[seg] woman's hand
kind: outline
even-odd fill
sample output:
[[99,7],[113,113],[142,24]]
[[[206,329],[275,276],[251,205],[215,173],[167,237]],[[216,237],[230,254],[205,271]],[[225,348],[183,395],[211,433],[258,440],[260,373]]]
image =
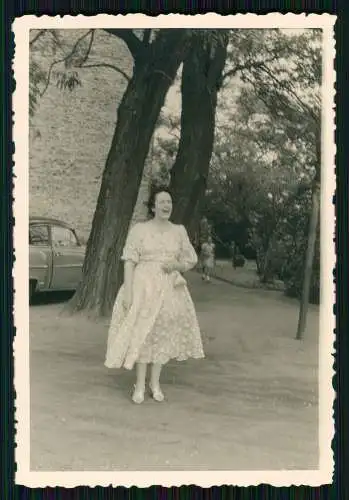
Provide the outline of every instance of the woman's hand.
[[178,261],[169,261],[171,262],[167,262],[162,265],[162,268],[164,272],[169,274],[175,271],[179,271],[179,265]]
[[123,298],[123,302],[122,302],[124,310],[126,313],[128,312],[132,305],[132,292],[127,290],[125,290]]
[[132,306],[133,296],[132,294],[133,290],[133,280],[135,264],[131,261],[126,261],[124,269],[124,284],[123,303],[123,307],[126,314]]

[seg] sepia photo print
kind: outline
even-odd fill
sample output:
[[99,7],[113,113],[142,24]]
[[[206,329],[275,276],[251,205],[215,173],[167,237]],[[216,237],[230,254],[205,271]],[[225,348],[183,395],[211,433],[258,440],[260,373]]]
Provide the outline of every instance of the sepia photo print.
[[30,486],[125,485],[237,484],[316,485],[332,482],[333,341],[334,193],[334,17],[326,15],[211,16],[170,15],[151,18],[141,15],[49,18],[25,16],[14,23],[16,50],[14,63],[15,217],[15,373],[17,436],[17,481]]

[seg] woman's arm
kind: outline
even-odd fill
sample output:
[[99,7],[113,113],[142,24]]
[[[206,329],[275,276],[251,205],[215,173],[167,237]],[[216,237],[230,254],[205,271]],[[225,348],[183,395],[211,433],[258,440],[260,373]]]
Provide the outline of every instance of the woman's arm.
[[131,307],[133,299],[133,284],[134,270],[136,265],[133,261],[129,260],[126,260],[124,264],[124,296],[123,301],[125,309],[127,310]]
[[133,284],[134,270],[139,260],[140,252],[140,225],[135,225],[130,230],[126,240],[125,246],[123,250],[122,259],[124,262],[124,296],[123,301],[125,309],[127,310],[131,307],[133,298],[132,296],[133,288]]
[[178,258],[178,266],[177,270],[180,272],[186,272],[195,267],[198,261],[198,258],[194,248],[189,239],[188,234],[184,226],[180,226],[181,236],[181,250],[180,254]]
[[194,248],[191,243],[186,230],[183,225],[179,226],[181,242],[181,248],[178,256],[176,260],[163,264],[163,269],[166,273],[170,273],[176,271],[183,273],[193,268],[198,263],[198,258]]

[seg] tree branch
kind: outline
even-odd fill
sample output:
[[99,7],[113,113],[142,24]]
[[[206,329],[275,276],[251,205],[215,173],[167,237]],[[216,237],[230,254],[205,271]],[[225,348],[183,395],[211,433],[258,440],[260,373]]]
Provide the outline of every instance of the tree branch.
[[261,67],[267,63],[272,62],[278,57],[278,54],[274,54],[273,57],[270,58],[263,61],[252,61],[241,64],[236,65],[235,67],[225,73],[222,77],[223,81],[227,78],[233,76],[235,76],[239,71],[246,70],[253,68],[257,68]]
[[[80,42],[85,38],[90,35],[92,35],[91,37],[92,39],[94,30],[92,29],[80,37],[78,39],[75,43],[71,51],[70,52],[64,59],[66,61],[74,54]],[[90,43],[89,45],[88,52],[89,53],[92,44]],[[86,57],[85,61],[87,59]],[[88,58],[88,53],[87,55]]]
[[[288,94],[288,96],[284,95],[280,95],[276,98],[285,105],[292,109],[292,105],[290,104],[290,100],[294,99],[294,104],[298,104],[301,110],[306,113],[311,120],[315,127],[315,133],[318,134],[319,132],[319,117],[313,111],[308,104],[304,102],[290,86],[283,82],[282,82],[263,64],[260,69],[265,72],[279,88]],[[260,100],[264,103],[268,110],[274,114],[278,115],[274,107],[272,107],[268,101],[262,97],[262,93],[258,91],[258,96]],[[246,74],[245,79],[254,87],[256,87],[256,82],[252,81]]]
[[[94,30],[89,30],[89,31],[80,37],[79,38],[75,43],[71,51],[67,55],[60,59],[56,60],[52,62],[49,68],[48,75],[46,81],[45,86],[42,92],[40,92],[40,97],[43,97],[50,83],[53,68],[58,64],[62,63],[66,63],[69,58],[73,55],[77,47],[81,41],[89,35],[91,34],[91,38],[93,41],[93,35]],[[88,52],[89,53],[90,52],[92,44],[91,40],[89,45]],[[89,55],[87,53],[87,57],[83,59],[86,60],[88,56]]]
[[127,46],[130,52],[134,59],[136,59],[138,55],[142,50],[143,46],[143,42],[139,40],[135,34],[133,33],[132,29],[121,29],[103,28],[104,31],[123,40]]
[[296,100],[303,111],[307,112],[316,123],[318,122],[318,118],[317,116],[309,106],[301,99],[299,97],[295,91],[290,87],[292,86],[285,84],[287,83],[282,82],[276,77],[275,77],[269,69],[264,65],[262,65],[262,71],[264,71],[279,87],[287,92],[291,96]]
[[29,44],[31,48],[33,44],[43,35],[44,35],[46,30],[42,29],[44,30],[40,30],[29,43]]
[[89,45],[87,50],[82,60],[81,65],[82,66],[87,60],[90,54],[92,46],[94,40],[94,36],[95,34],[94,30],[91,30],[91,35]]
[[143,39],[142,40],[144,45],[149,45],[152,30],[150,29],[144,29],[143,35]]
[[116,66],[106,63],[95,63],[97,64],[93,64],[83,65],[79,67],[83,69],[88,68],[104,67],[115,70],[117,72],[123,76],[127,81],[130,81],[130,77],[122,70]]
[[173,81],[171,77],[166,73],[163,71],[158,69],[154,69],[153,73],[161,74],[162,75],[172,83]]
[[69,55],[64,57],[64,58],[54,61],[50,66],[47,77],[44,89],[39,93],[40,97],[44,97],[43,96],[46,92],[50,83],[52,71],[54,67],[55,66],[60,63],[65,62],[66,60],[70,55],[69,53]]
[[[280,117],[278,111],[270,105],[269,101],[266,99],[263,92],[259,91],[257,94],[258,99],[263,103],[269,112],[272,112],[273,115],[279,118]],[[254,81],[246,75],[244,75],[245,78],[248,83],[250,83],[254,89],[256,85]]]
[[52,29],[48,29],[50,30],[46,30],[53,39],[54,42],[56,46],[60,48],[62,50],[64,50],[64,47],[59,37],[56,32],[58,30]]

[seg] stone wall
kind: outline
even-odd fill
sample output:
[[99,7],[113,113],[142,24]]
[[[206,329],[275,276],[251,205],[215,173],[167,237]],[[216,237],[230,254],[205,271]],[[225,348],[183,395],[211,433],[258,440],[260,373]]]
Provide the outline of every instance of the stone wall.
[[[88,237],[97,200],[103,170],[115,127],[117,107],[126,88],[127,81],[115,71],[105,68],[94,68],[80,71],[82,86],[72,91],[61,91],[54,84],[50,85],[45,95],[40,101],[36,114],[30,126],[29,165],[29,208],[31,214],[55,217],[71,223],[84,238]],[[130,75],[132,71],[132,59],[125,45],[118,39],[99,30],[96,34],[95,44],[91,56],[91,61],[102,61],[111,62]],[[134,216],[134,220],[142,220],[146,215],[144,201],[148,194],[149,165],[142,183]],[[72,39],[79,37],[78,29],[66,35]]]

